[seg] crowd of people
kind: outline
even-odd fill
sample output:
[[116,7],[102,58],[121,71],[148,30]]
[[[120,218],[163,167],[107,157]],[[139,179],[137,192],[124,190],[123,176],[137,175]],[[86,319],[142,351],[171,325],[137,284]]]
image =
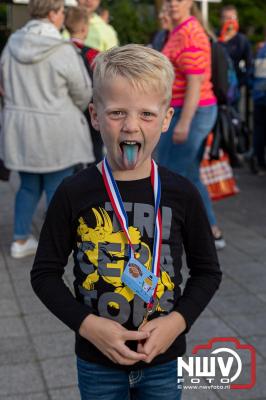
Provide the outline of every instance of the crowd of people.
[[[240,94],[243,87],[253,88],[254,106],[254,131],[252,147],[260,172],[266,171],[265,154],[266,76],[266,44],[262,43],[254,60],[249,40],[239,30],[237,9],[233,6],[223,7],[221,15],[221,29],[217,35],[203,24],[198,8],[193,0],[164,0],[159,15],[161,27],[149,46],[134,44],[119,47],[117,34],[109,22],[108,10],[100,8],[100,0],[78,0],[78,6],[65,9],[63,0],[29,0],[30,20],[26,25],[11,35],[1,55],[0,72],[0,92],[3,103],[0,142],[0,158],[7,169],[19,172],[20,184],[15,198],[14,231],[10,252],[12,257],[19,258],[36,254],[31,276],[33,288],[44,304],[76,334],[76,347],[79,387],[82,400],[101,398],[111,399],[126,398],[130,390],[137,399],[149,397],[171,400],[181,399],[181,389],[176,384],[176,358],[185,353],[185,335],[218,289],[222,277],[216,252],[227,245],[217,222],[209,192],[200,177],[200,167],[208,134],[215,129],[218,114],[230,107],[239,113]],[[43,191],[47,201],[47,211],[39,242],[31,234],[31,222]],[[62,277],[70,255],[73,253],[75,298],[63,281]],[[180,289],[183,246],[186,253],[190,276],[182,294]],[[223,76],[214,77],[214,50],[225,58]],[[132,378],[140,370],[145,372],[137,382]],[[101,384],[95,386],[95,375],[103,377]],[[153,386],[154,374],[159,377],[155,392]],[[152,294],[147,301],[147,291],[152,289]],[[139,273],[130,277],[133,270]]]
[[[11,36],[1,57],[1,88],[4,105],[3,114],[1,168],[19,171],[21,184],[16,196],[14,224],[14,241],[11,247],[12,257],[23,257],[36,251],[37,242],[30,234],[31,221],[42,191],[46,192],[48,205],[56,188],[62,179],[86,165],[102,160],[104,152],[102,138],[92,125],[88,105],[92,98],[93,59],[100,53],[119,44],[117,34],[109,22],[109,10],[100,7],[100,0],[78,0],[78,7],[70,7],[64,15],[63,1],[46,2],[46,8],[41,3],[37,13],[30,8],[31,21]],[[265,85],[266,75],[264,61],[266,45],[261,43],[254,61],[251,45],[246,36],[239,32],[238,12],[235,6],[224,6],[221,12],[221,27],[217,35],[203,24],[199,9],[192,0],[164,0],[159,15],[161,30],[154,36],[150,46],[164,54],[172,63],[175,73],[175,79],[171,104],[175,111],[169,131],[162,136],[155,153],[159,163],[191,180],[197,187],[201,194],[212,230],[217,249],[225,248],[225,241],[216,220],[208,190],[200,178],[200,164],[203,156],[206,138],[215,125],[217,116],[224,111],[218,107],[230,104],[239,115],[240,94],[243,87],[250,89],[253,84],[254,104],[254,130],[251,155],[256,159],[258,174],[264,174],[266,167],[264,150],[265,146]],[[214,42],[222,45],[231,69],[223,72],[226,86],[222,97],[222,89],[213,77],[216,63],[222,65],[221,54],[215,53]],[[43,152],[36,151],[36,145],[44,143]],[[225,87],[220,71],[216,72]],[[74,60],[71,64],[63,60]],[[39,46],[39,39],[43,45]]]

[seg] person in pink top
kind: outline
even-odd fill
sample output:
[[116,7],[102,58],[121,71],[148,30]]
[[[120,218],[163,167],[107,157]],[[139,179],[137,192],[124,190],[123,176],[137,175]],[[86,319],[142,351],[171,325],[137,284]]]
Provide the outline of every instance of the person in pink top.
[[162,51],[172,63],[175,73],[175,79],[172,92],[172,100],[171,105],[175,111],[171,124],[167,133],[162,135],[158,147],[158,160],[160,164],[190,179],[198,189],[202,197],[212,230],[217,250],[223,248],[226,244],[217,225],[216,219],[207,190],[200,180],[199,171],[200,163],[203,155],[205,140],[215,123],[217,115],[216,99],[212,89],[211,76],[211,49],[209,39],[202,25],[192,14],[193,10],[196,6],[192,0],[167,0],[169,11],[174,27]]

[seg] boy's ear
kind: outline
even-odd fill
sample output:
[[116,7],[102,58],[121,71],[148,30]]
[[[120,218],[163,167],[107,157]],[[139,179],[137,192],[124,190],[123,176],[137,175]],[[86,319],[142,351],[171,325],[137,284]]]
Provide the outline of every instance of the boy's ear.
[[174,112],[174,108],[170,107],[167,110],[166,114],[163,121],[162,127],[162,131],[163,133],[167,131],[170,125]]
[[90,113],[92,126],[98,131],[100,131],[100,127],[99,124],[97,111],[94,104],[92,103],[90,103],[89,106],[89,111]]

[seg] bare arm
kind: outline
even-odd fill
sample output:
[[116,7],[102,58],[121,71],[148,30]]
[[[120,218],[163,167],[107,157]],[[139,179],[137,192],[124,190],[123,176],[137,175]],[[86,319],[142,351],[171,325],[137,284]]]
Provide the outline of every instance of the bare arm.
[[205,75],[187,75],[187,84],[184,103],[179,121],[175,127],[173,137],[173,143],[180,143],[185,142],[187,138],[189,133],[191,122],[197,109],[200,97],[200,92],[201,86],[204,76]]

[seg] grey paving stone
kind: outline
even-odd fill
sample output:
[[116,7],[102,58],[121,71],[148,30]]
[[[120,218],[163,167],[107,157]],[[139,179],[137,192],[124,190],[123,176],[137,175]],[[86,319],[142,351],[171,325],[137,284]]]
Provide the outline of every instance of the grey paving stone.
[[253,295],[248,293],[244,294],[233,295],[228,297],[222,296],[219,293],[214,297],[209,305],[210,309],[214,311],[217,315],[228,315],[235,314],[240,315],[244,313],[249,314],[254,314],[260,311],[265,310],[265,303]]
[[80,396],[79,391],[77,387],[72,387],[65,389],[53,390],[49,391],[50,397],[51,395],[51,400],[64,400],[68,399],[75,400],[80,400]]
[[265,337],[266,332],[266,330],[263,336],[252,336],[244,339],[247,341],[247,342],[254,346],[257,352],[258,355],[258,353],[264,358],[264,362],[266,362],[266,335]]
[[[216,392],[220,397],[223,400],[266,400],[266,382],[265,378],[266,374],[266,365],[261,366],[260,364],[257,368],[257,381],[256,379],[257,384],[251,389],[247,390],[221,390]],[[243,373],[245,377],[245,382],[250,382],[250,369],[246,367]]]
[[18,395],[12,396],[0,396],[0,400],[50,400],[47,394],[43,392],[44,393],[35,393],[24,395],[26,396],[22,395],[23,396],[16,394]]
[[193,400],[191,399],[200,400],[216,400],[220,398],[214,393],[216,392],[205,389],[207,390],[196,390],[190,389],[192,390],[187,389],[183,389],[182,394],[182,400]]
[[0,366],[7,365],[12,365],[25,363],[32,362],[36,359],[36,354],[32,344],[29,337],[15,337],[17,338],[11,337],[13,338],[1,338],[0,343]]
[[235,248],[240,249],[238,250],[243,250],[243,253],[253,257],[256,261],[259,257],[264,257],[265,255],[265,238],[259,236],[255,237],[256,236],[251,235],[248,237],[241,237],[242,231],[240,231],[239,234],[237,242],[234,243]]
[[215,317],[215,315],[210,307],[209,306],[201,313],[200,318],[205,317]]
[[266,312],[261,312],[255,315],[231,315],[223,316],[223,318],[226,322],[230,326],[240,335],[244,337],[248,336],[259,335],[264,335],[266,331]]
[[13,259],[9,261],[8,262],[8,269],[11,276],[12,280],[16,282],[18,279],[23,280],[30,280],[30,271],[32,267],[32,263],[29,263],[28,257],[24,259],[20,260]]
[[17,317],[3,317],[1,318],[0,331],[0,338],[14,338],[22,336],[26,336],[27,333],[24,326],[23,322],[22,322],[21,318]]
[[31,286],[30,281],[31,280],[27,279],[22,280],[18,279],[19,280],[14,280],[14,289],[17,295],[20,296],[26,296],[33,293],[33,290]]
[[266,295],[265,290],[263,293],[259,292],[256,293],[257,297],[263,301],[264,302],[266,302]]
[[65,325],[49,312],[44,313],[31,315],[26,315],[24,318],[29,330],[32,335],[37,335],[46,333],[46,334],[58,332],[63,332],[68,330],[68,329]]
[[223,321],[216,317],[210,317],[206,318],[200,318],[195,322],[190,331],[188,335],[188,339],[198,342],[200,345],[202,340],[205,344],[205,342],[214,337],[235,337],[236,333],[233,329],[229,328]]
[[59,389],[63,387],[74,386],[77,384],[76,361],[74,355],[69,357],[63,357],[55,359],[46,360],[41,362],[41,367],[43,371],[46,382],[49,389]]
[[43,313],[47,312],[47,308],[45,306],[34,293],[30,293],[30,295],[28,296],[22,296],[18,298],[23,314],[27,315],[27,314],[31,315],[36,314]]
[[12,273],[15,277],[19,275],[20,273],[19,277],[22,279],[29,280],[30,278],[30,270],[32,266],[34,260],[34,256],[29,256],[19,259],[15,259],[10,256],[10,254],[6,254],[6,259],[8,266]]
[[227,267],[225,270],[225,274],[237,281],[239,280],[241,281],[252,280],[255,278],[263,275],[265,271],[265,267],[262,264],[255,261],[249,260],[245,260],[245,262],[239,262],[239,261],[231,266],[228,261]]
[[0,395],[8,395],[25,394],[35,392],[39,392],[44,390],[44,385],[38,369],[33,363],[31,364],[26,364],[2,366],[0,368]]
[[20,313],[18,306],[15,300],[11,299],[1,299],[0,302],[0,317],[4,317],[13,316],[19,315]]
[[6,283],[10,283],[10,279],[8,274],[6,270],[4,269],[1,270],[0,268],[0,280],[1,284]]
[[10,244],[12,240],[12,238],[7,238],[9,237],[5,235],[5,237],[3,238],[0,237],[0,238],[2,253],[6,258],[11,257],[9,256],[10,250]]
[[11,189],[9,183],[2,181],[0,181],[0,191],[1,195],[9,194],[11,191]]
[[[245,254],[241,251],[229,245],[227,245],[225,249],[222,251],[218,252],[218,256],[220,264],[224,272],[230,271],[233,270],[234,266],[240,266],[243,264],[247,263],[247,259],[247,255]],[[253,262],[254,262],[252,257],[248,261]]]
[[54,334],[35,336],[33,336],[33,344],[36,350],[39,360],[42,360],[52,358],[56,358],[64,356],[74,355],[74,338],[75,340],[74,334],[70,331],[64,332]]
[[9,251],[11,242],[12,242],[13,230],[13,225],[8,222],[9,221],[13,220],[13,218],[10,214],[9,216],[6,212],[5,219],[5,224],[2,224],[1,222],[1,231],[0,238],[1,246],[4,251],[5,256],[6,255],[9,255]]
[[262,292],[266,287],[266,278],[265,271],[263,271],[263,274],[251,278],[247,280],[246,281],[246,286],[249,290],[255,294],[258,292]]
[[238,294],[245,294],[246,292],[247,291],[238,284],[231,279],[227,277],[224,276],[222,280],[221,284],[217,292],[216,291],[216,295],[225,296],[230,296]]
[[3,299],[12,299],[14,298],[14,294],[12,286],[10,282],[11,281],[2,282],[1,279],[1,272],[0,274],[0,300]]

